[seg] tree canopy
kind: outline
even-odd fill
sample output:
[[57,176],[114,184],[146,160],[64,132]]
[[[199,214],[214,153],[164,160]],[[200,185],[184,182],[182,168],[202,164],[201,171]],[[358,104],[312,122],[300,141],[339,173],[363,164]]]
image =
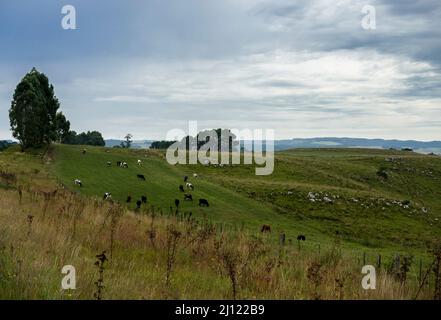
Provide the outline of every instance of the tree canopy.
[[104,146],[105,142],[103,138],[101,133],[97,131],[89,131],[78,134],[74,131],[69,131],[62,142],[62,143],[66,144],[79,145],[83,145]]
[[47,76],[33,68],[21,81],[17,86],[13,95],[13,99],[11,103],[11,107],[9,111],[10,123],[13,136],[19,141],[23,149],[31,147],[39,147],[45,144],[49,144],[57,138],[57,111],[60,105],[58,100],[55,95],[53,86],[49,82]]

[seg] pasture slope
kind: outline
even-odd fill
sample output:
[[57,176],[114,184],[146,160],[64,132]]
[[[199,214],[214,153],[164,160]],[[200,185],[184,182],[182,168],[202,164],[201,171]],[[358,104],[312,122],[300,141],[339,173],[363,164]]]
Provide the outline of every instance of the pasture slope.
[[[14,146],[0,153],[0,292],[0,299],[174,299],[431,299],[441,296],[435,283],[441,281],[433,270],[434,253],[439,256],[441,249],[432,245],[440,238],[441,158],[391,150],[323,149],[293,150],[276,153],[275,172],[269,176],[255,176],[253,166],[170,166],[165,160],[163,150],[130,150],[88,147],[85,155],[81,146],[54,145],[48,150],[30,150],[24,153]],[[361,266],[372,263],[377,269],[377,290],[365,290],[360,286]],[[61,270],[66,264],[76,267],[77,285],[76,290],[60,290]],[[183,202],[183,195],[178,189],[186,174],[195,186],[193,202]],[[103,290],[98,288],[99,270],[95,258],[104,251],[108,259],[104,266]],[[134,211],[135,203],[124,203],[128,194],[135,200],[146,194],[149,202],[139,211]],[[198,198],[206,198],[211,205],[207,208],[197,206]],[[271,224],[271,233],[262,234],[259,230],[262,224]],[[102,200],[104,192],[111,192],[116,203]],[[126,161],[129,169],[115,167],[116,161]],[[286,233],[286,245],[279,245],[279,235]],[[298,234],[306,235],[306,241],[298,244],[296,240]],[[174,206],[174,199],[182,201],[177,215]],[[74,186],[74,179],[81,179],[84,187]],[[137,180],[136,174],[144,174],[146,181]],[[424,282],[422,276],[427,270],[431,273]],[[138,159],[142,159],[142,166],[135,165]],[[396,254],[402,255],[397,264]],[[193,173],[199,174],[197,179],[192,178]]]
[[[134,209],[136,200],[146,194],[149,206],[153,206],[166,212],[175,211],[174,199],[180,199],[180,212],[192,213],[194,217],[208,220],[234,228],[243,228],[255,234],[262,224],[270,224],[274,234],[285,232],[288,239],[294,241],[299,233],[307,236],[306,246],[316,248],[330,246],[337,234],[342,241],[342,248],[360,253],[360,249],[390,255],[399,252],[423,254],[430,243],[441,236],[441,157],[394,150],[348,149],[297,149],[276,153],[274,174],[267,176],[255,176],[253,166],[242,165],[218,167],[198,165],[170,165],[166,162],[164,152],[155,150],[134,150],[88,147],[86,155],[82,154],[83,147],[77,146],[55,145],[52,168],[59,180],[69,188],[90,196],[102,197],[105,192],[111,192],[114,200],[124,203],[128,194],[134,199],[128,207]],[[186,174],[194,185],[193,202],[185,201],[178,187]],[[211,205],[207,208],[198,207],[198,198],[206,198]],[[116,167],[116,161],[125,161],[130,165],[128,169]],[[83,188],[73,186],[74,179],[82,179]],[[137,180],[136,174],[145,174],[146,181]],[[136,166],[137,159],[142,159],[142,166]],[[109,168],[106,164],[107,160],[113,162]],[[194,180],[193,173],[199,176]]]

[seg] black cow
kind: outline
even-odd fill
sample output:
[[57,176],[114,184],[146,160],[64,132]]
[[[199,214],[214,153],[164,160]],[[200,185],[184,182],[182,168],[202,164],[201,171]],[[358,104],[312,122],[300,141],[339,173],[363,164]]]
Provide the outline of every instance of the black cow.
[[146,180],[144,175],[140,174],[137,174],[137,178],[140,180],[145,181]]
[[136,209],[140,209],[142,202],[141,200],[137,200],[136,203],[136,207],[137,205]]
[[120,167],[121,165],[121,161],[117,161],[116,163],[117,167]]
[[192,195],[190,194],[184,194],[184,200],[187,201],[193,201]]
[[205,199],[199,199],[199,206],[203,207],[202,206],[208,207],[209,205],[208,201]]
[[143,195],[141,198],[142,203],[147,203],[147,197]]
[[300,241],[305,241],[306,239],[307,238],[303,235],[298,235],[297,240]]
[[175,206],[178,207],[179,207],[180,201],[178,199],[175,199],[174,203],[175,201]]
[[188,176],[184,176],[184,183],[187,182],[188,178]]
[[182,192],[184,192],[184,188],[183,185],[179,185],[179,190]]
[[131,197],[130,195],[129,195],[126,200],[126,203],[130,203],[132,198]]
[[262,224],[261,231],[262,233],[269,232],[271,232],[271,226],[266,224],[264,224],[263,226]]

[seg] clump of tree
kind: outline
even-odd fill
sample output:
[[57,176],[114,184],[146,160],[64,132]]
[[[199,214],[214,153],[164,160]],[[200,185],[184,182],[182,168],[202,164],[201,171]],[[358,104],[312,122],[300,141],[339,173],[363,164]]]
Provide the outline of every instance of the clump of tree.
[[166,149],[172,145],[172,144],[176,142],[177,141],[167,141],[164,140],[160,141],[155,141],[151,143],[150,149]]
[[190,149],[190,145],[196,145],[198,150],[204,145],[209,142],[211,137],[211,133],[215,132],[215,135],[217,139],[218,151],[227,151],[232,152],[233,146],[237,146],[239,142],[235,139],[238,138],[228,129],[223,129],[219,128],[214,130],[207,130],[199,132],[195,137],[189,136],[184,137],[181,142],[186,144],[187,149]]
[[62,112],[58,112],[60,105],[59,101],[55,95],[53,85],[49,83],[49,79],[44,73],[40,73],[35,67],[30,72],[26,74],[17,86],[14,93],[9,112],[10,124],[13,136],[18,140],[23,150],[30,148],[38,148],[49,144],[54,141],[67,144],[82,144],[89,145],[104,146],[104,140],[100,132],[94,131],[78,134],[74,131],[70,131],[70,123],[66,118]]
[[131,148],[132,142],[133,142],[132,139],[133,135],[129,133],[123,138],[126,140],[122,141],[119,145],[114,145],[113,148],[122,148],[127,149]]
[[[231,152],[234,146],[238,146],[238,141],[236,141],[236,136],[228,129],[223,129],[219,128],[215,130],[205,130],[200,132],[195,136],[187,136],[181,139],[180,143],[185,144],[187,149],[191,149],[190,146],[197,146],[197,151],[205,144],[210,141],[212,135],[216,136],[217,140],[218,147],[218,151],[227,151]],[[177,141],[167,141],[163,140],[161,141],[154,141],[149,148],[154,149],[166,149]]]
[[103,138],[101,133],[97,131],[89,131],[78,134],[74,131],[69,131],[65,137],[63,138],[61,142],[65,144],[78,145],[80,145],[104,146],[105,142]]
[[120,146],[122,147],[120,148],[125,148],[129,149],[131,146],[133,141],[132,140],[133,135],[129,133],[124,137],[125,141],[121,142]]
[[19,141],[23,150],[30,147],[39,147],[49,144],[57,139],[57,111],[60,105],[58,100],[54,92],[54,87],[50,84],[46,75],[33,68],[21,81],[17,86],[14,93],[9,112],[10,123],[13,136]]

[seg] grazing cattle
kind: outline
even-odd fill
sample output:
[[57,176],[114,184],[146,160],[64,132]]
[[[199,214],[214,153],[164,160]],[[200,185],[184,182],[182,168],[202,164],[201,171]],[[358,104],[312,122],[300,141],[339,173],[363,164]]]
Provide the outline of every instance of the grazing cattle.
[[188,181],[188,176],[184,176],[184,183]]
[[117,161],[116,164],[117,167],[121,167],[121,163],[123,163],[121,161]]
[[74,182],[74,184],[79,186],[82,187],[82,181],[78,179],[75,179]]
[[178,207],[179,207],[180,201],[178,199],[175,199],[174,203],[175,201],[175,206]]
[[138,159],[137,162],[138,166],[141,166],[141,160]]
[[141,198],[142,203],[147,203],[147,197],[143,195]]
[[262,233],[271,232],[271,228],[270,225],[264,224],[263,226],[262,224],[261,231]]
[[128,164],[126,162],[122,162],[121,165],[122,168],[128,168]]
[[137,200],[136,203],[136,209],[140,209],[142,202],[141,200]]
[[109,161],[107,161],[107,166],[110,167],[111,166],[111,162]]
[[190,194],[184,194],[184,200],[187,201],[193,201],[192,195]]
[[103,200],[107,200],[111,199],[111,193],[107,192],[106,192],[103,197]]
[[297,238],[298,241],[305,241],[306,239],[307,238],[303,235],[298,235]]
[[193,175],[194,178],[197,178],[198,176],[197,172],[196,174],[195,172]]
[[182,192],[184,192],[184,188],[183,185],[179,185],[179,190]]
[[126,201],[126,203],[130,203],[132,198],[130,197],[132,196],[128,195]]
[[186,185],[187,189],[194,190],[194,186],[189,182],[187,182]]
[[140,174],[137,174],[137,178],[140,180],[145,181],[146,180],[144,175]]
[[83,155],[87,154],[86,153],[86,149],[83,149],[82,152]]
[[208,201],[205,199],[199,199],[199,206],[203,207],[202,206],[208,207],[209,205]]

